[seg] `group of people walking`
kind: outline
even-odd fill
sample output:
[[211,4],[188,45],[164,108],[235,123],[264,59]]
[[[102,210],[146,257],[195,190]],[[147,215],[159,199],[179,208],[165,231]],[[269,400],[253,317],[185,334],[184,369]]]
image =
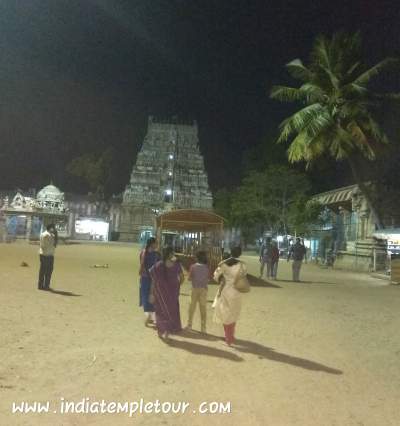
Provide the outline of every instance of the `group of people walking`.
[[[150,238],[140,254],[140,305],[144,308],[145,318],[145,325],[154,324],[160,338],[168,341],[170,334],[178,333],[182,331],[179,300],[180,287],[185,279],[181,264],[176,258],[171,247],[164,248],[161,256],[157,251],[157,244],[155,238]],[[213,304],[214,310],[214,321],[223,325],[225,334],[225,343],[230,346],[234,343],[235,326],[240,314],[242,294],[235,286],[239,279],[245,278],[247,274],[246,265],[239,259],[242,250],[238,247],[232,249],[231,254],[225,256],[225,260],[221,262],[212,275],[208,265],[206,252],[202,251],[197,252],[196,261],[189,269],[188,279],[191,283],[192,287],[186,330],[192,330],[193,320],[197,305],[199,305],[202,333],[207,333],[207,298],[209,281],[213,277],[220,285]]]
[[[184,272],[171,247],[164,248],[161,255],[157,249],[157,241],[153,237],[148,239],[145,247],[140,254],[140,295],[139,300],[145,314],[145,325],[154,324],[160,338],[167,340],[170,334],[182,331],[179,300],[180,288],[184,280]],[[209,270],[207,256],[204,251],[198,251],[196,261],[190,268],[188,278],[192,285],[191,298],[186,329],[191,330],[196,309],[199,304],[202,334],[207,332],[207,298],[209,281],[212,277],[220,285],[213,303],[214,313],[214,322],[222,324],[224,328],[226,344],[231,345],[234,341],[235,326],[240,316],[242,297],[241,292],[249,291],[240,289],[238,283],[246,279],[247,273],[246,264],[239,259],[242,253],[241,247],[234,247],[230,253],[224,253],[224,259],[213,272]],[[54,254],[57,243],[57,232],[54,224],[49,224],[41,235],[40,240],[40,265],[38,285],[38,290],[50,290],[50,283],[54,262]],[[269,240],[262,245],[260,252],[260,277],[264,277],[265,269],[267,278],[276,279],[279,260],[279,251],[276,243]],[[296,243],[291,246],[288,255],[288,261],[292,258],[293,281],[300,281],[300,269],[307,250],[298,237]]]
[[260,278],[264,278],[265,268],[266,270],[266,277],[269,278],[276,279],[280,254],[276,241],[267,240],[261,247],[260,252]]
[[[265,278],[276,280],[280,255],[277,243],[270,239],[265,240],[261,246],[259,259],[260,263],[260,278]],[[306,255],[306,248],[300,238],[296,238],[296,242],[290,246],[287,258],[288,263],[292,258],[292,277],[294,282],[300,282],[300,272],[303,261]]]

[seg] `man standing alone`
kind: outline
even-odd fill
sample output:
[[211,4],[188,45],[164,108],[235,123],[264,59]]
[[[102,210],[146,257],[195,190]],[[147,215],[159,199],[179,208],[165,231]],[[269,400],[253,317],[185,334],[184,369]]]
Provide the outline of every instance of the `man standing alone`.
[[259,258],[261,266],[260,267],[260,278],[262,279],[264,276],[264,271],[266,265],[267,269],[267,273],[266,271],[267,278],[271,278],[271,263],[272,249],[271,238],[267,238],[263,243],[260,250],[260,258]]
[[46,230],[40,236],[40,247],[39,251],[40,257],[40,266],[38,286],[39,290],[50,290],[50,282],[54,264],[54,256],[55,248],[57,244],[57,232],[54,224],[49,224],[51,225],[47,225]]
[[300,273],[302,262],[306,253],[306,249],[304,245],[302,243],[301,245],[301,240],[300,238],[296,238],[296,244],[292,245],[289,251],[288,259],[287,259],[289,263],[289,261],[292,256],[293,260],[292,267],[293,281],[298,282],[300,282]]

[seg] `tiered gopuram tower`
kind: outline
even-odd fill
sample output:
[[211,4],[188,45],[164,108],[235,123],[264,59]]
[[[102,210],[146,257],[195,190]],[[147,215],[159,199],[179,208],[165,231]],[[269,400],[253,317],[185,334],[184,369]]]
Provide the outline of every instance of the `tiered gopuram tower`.
[[203,158],[200,154],[197,123],[189,124],[178,124],[174,122],[155,121],[150,115],[148,122],[148,130],[132,171],[130,181],[124,192],[121,210],[120,241],[138,241],[143,232],[150,232],[153,228],[155,215],[168,209],[189,208],[212,209],[212,196],[209,190],[207,175],[205,171]]

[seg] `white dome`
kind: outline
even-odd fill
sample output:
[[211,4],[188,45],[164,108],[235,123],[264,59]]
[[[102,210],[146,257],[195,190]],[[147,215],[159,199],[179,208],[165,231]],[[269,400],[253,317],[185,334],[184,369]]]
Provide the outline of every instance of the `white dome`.
[[37,195],[37,199],[40,200],[45,200],[43,199],[52,200],[58,200],[63,199],[63,193],[55,186],[51,184],[46,186],[39,191]]

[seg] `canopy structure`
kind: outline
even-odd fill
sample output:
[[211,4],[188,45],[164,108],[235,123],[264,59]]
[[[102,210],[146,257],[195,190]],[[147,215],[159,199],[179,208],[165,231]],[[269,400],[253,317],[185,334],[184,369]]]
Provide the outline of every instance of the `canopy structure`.
[[203,232],[212,231],[223,232],[224,219],[220,216],[210,211],[197,209],[181,209],[179,210],[173,210],[158,216],[156,220],[157,225],[157,229],[172,231],[197,232]]
[[344,187],[322,193],[316,195],[312,197],[312,200],[324,205],[328,206],[338,204],[342,204],[347,202],[351,202],[354,195],[358,190],[358,185],[352,185],[350,186]]
[[178,256],[186,268],[194,261],[194,256],[198,250],[202,250],[207,251],[210,269],[214,270],[222,258],[222,246],[224,219],[220,216],[208,210],[192,209],[181,209],[179,210],[173,210],[160,215],[156,218],[157,232],[157,238],[160,242],[161,246],[169,245],[173,247]]

